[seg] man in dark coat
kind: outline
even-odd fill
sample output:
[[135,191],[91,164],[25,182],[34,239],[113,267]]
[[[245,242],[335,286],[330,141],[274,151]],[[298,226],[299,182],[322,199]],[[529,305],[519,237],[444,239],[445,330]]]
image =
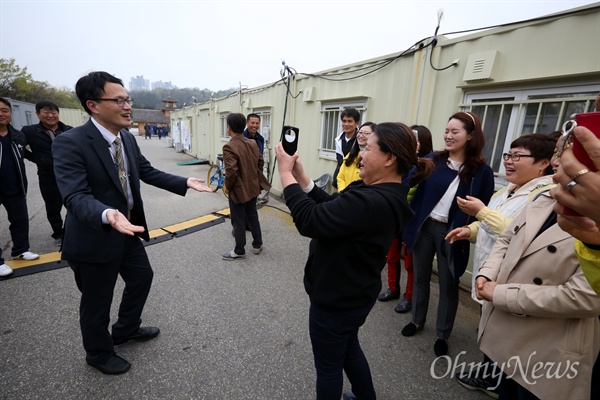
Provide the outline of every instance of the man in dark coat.
[[36,104],[36,114],[40,122],[37,124],[23,127],[22,130],[26,138],[29,149],[25,149],[25,158],[33,162],[37,165],[37,169],[40,189],[45,205],[47,218],[52,228],[52,237],[55,241],[57,246],[62,245],[63,227],[63,221],[61,216],[62,204],[62,199],[57,185],[53,167],[52,144],[55,138],[62,133],[73,127],[66,125],[59,120],[59,107],[54,103],[47,101],[41,101]]

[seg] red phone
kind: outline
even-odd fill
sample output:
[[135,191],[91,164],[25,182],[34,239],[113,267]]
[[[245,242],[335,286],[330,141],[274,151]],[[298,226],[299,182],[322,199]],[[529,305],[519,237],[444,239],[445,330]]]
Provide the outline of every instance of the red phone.
[[[575,121],[577,125],[585,127],[594,133],[594,135],[600,139],[600,112],[591,112],[587,113],[575,114]],[[577,160],[586,166],[591,171],[598,171],[594,164],[581,144],[573,134],[572,139],[572,151]],[[565,215],[581,216],[579,213],[567,207],[564,207],[563,211]]]

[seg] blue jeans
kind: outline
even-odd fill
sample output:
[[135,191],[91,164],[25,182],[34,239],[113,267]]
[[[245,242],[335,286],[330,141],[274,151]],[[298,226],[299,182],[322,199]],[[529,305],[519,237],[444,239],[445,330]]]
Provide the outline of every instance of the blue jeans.
[[361,308],[348,310],[327,310],[315,305],[310,305],[309,320],[309,328],[317,377],[316,389],[317,395],[317,400],[339,400],[341,396],[343,387],[343,378],[342,371],[345,372],[352,386],[352,390],[359,400],[375,400],[376,396],[369,366],[358,340],[358,332],[375,303],[374,299],[373,302]]

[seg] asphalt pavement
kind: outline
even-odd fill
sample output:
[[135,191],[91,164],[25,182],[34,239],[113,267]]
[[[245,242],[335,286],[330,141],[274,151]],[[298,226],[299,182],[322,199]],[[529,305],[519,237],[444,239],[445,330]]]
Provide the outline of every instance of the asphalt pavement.
[[[308,299],[302,284],[303,267],[307,258],[309,239],[299,235],[283,201],[271,195],[268,204],[259,210],[265,248],[259,256],[248,251],[244,260],[224,261],[220,256],[234,248],[229,220],[192,233],[146,247],[155,273],[153,285],[143,315],[143,325],[158,326],[162,332],[156,339],[142,343],[128,343],[117,347],[115,351],[134,365],[127,374],[107,377],[86,364],[78,322],[79,295],[70,268],[62,268],[0,281],[0,399],[314,399],[315,375],[308,332]],[[479,307],[462,291],[455,328],[449,342],[449,357],[436,359],[434,353],[437,282],[433,282],[428,322],[423,331],[409,339],[399,333],[410,320],[410,314],[399,315],[392,310],[397,302],[377,303],[361,330],[360,340],[369,361],[379,399],[486,399],[486,395],[464,389],[451,377],[463,366],[481,359],[476,343]],[[143,184],[142,191],[150,230],[212,214],[229,206],[222,193],[199,193],[191,191],[183,197]],[[40,194],[34,165],[27,162],[29,184],[30,250],[44,255],[56,251]],[[155,167],[174,174],[206,178],[208,165],[176,165],[193,159],[166,146],[165,140],[137,138],[142,151]],[[4,256],[10,256],[11,244],[6,213],[0,206],[0,242]],[[118,281],[111,318],[115,319],[123,284]],[[388,272],[384,269],[382,278],[384,288]]]

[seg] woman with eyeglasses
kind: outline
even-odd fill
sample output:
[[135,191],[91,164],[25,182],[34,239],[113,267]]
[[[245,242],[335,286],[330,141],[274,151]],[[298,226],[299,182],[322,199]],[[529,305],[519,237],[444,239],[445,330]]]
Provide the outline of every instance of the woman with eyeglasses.
[[475,278],[479,267],[487,257],[496,240],[497,236],[504,230],[527,203],[539,193],[553,187],[552,177],[553,171],[551,163],[556,142],[550,135],[537,133],[522,136],[511,143],[509,154],[504,152],[503,157],[507,180],[509,184],[495,193],[487,206],[480,199],[470,196],[463,198],[458,197],[458,206],[465,213],[476,218],[476,221],[467,226],[456,228],[447,234],[446,239],[453,243],[459,240],[465,240],[476,241],[473,265],[472,298],[479,303],[484,304],[475,296]]
[[479,117],[472,112],[458,112],[450,117],[444,133],[445,150],[435,152],[427,156],[435,162],[436,168],[426,180],[420,183],[411,204],[415,217],[405,228],[403,238],[408,248],[412,251],[414,268],[414,283],[412,313],[412,321],[403,328],[402,336],[412,336],[423,329],[426,320],[429,303],[433,259],[436,255],[440,291],[436,324],[437,339],[434,345],[435,356],[447,355],[448,349],[448,340],[452,331],[458,306],[458,285],[459,279],[466,269],[469,258],[469,243],[465,241],[458,241],[451,244],[444,239],[448,232],[455,228],[468,224],[473,218],[458,208],[457,199],[472,195],[487,203],[494,191],[494,178],[492,169],[485,162],[482,152],[485,141]]
[[[544,192],[525,204],[523,209],[499,236],[487,258],[480,267],[476,279],[476,292],[478,299],[485,300],[478,328],[478,342],[480,350],[500,369],[494,373],[494,386],[498,387],[499,399],[521,400],[542,399],[598,399],[594,377],[594,364],[600,348],[600,299],[587,281],[575,251],[576,245],[574,238],[558,226],[556,209],[559,204],[550,195],[558,186]],[[567,177],[559,182],[565,186]],[[565,163],[561,156],[561,169]]]
[[366,146],[368,137],[376,128],[377,124],[370,122],[364,122],[359,128],[355,143],[345,158],[339,170],[337,177],[338,191],[342,191],[353,182],[360,180],[360,158],[359,154]]

